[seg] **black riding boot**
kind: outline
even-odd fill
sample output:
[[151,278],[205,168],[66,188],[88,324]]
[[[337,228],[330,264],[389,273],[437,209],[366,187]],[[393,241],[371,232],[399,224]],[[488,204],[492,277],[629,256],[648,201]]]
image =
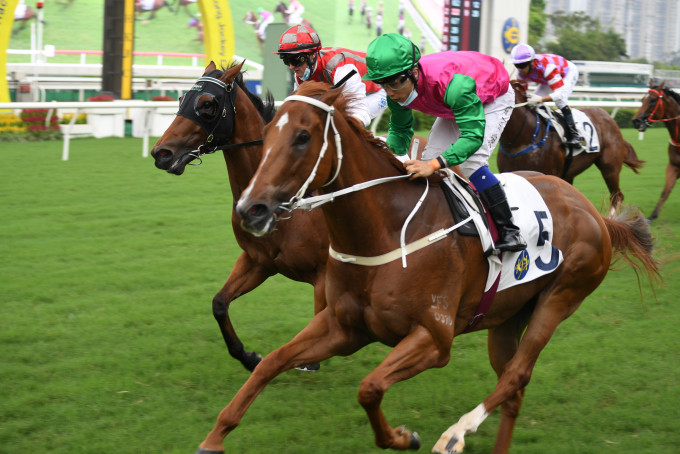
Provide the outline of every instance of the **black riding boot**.
[[485,204],[497,226],[499,231],[499,239],[495,244],[496,248],[501,251],[506,251],[515,252],[523,250],[527,247],[526,243],[522,237],[519,229],[512,221],[512,214],[506,198],[505,193],[500,183],[497,183],[481,192],[480,196]]
[[567,127],[565,132],[567,141],[566,144],[570,147],[575,148],[579,148],[583,146],[581,138],[575,124],[574,120],[573,115],[569,106],[564,106],[566,107],[561,108]]

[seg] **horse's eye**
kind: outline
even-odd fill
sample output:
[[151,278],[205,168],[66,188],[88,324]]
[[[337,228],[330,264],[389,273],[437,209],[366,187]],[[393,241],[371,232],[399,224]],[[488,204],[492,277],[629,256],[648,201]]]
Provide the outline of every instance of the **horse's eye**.
[[306,144],[310,139],[310,134],[306,131],[300,131],[297,136],[296,136],[294,141],[294,145],[298,146]]
[[212,99],[207,99],[205,100],[201,100],[198,105],[196,109],[198,116],[206,120],[212,120],[216,117],[217,113],[217,103]]

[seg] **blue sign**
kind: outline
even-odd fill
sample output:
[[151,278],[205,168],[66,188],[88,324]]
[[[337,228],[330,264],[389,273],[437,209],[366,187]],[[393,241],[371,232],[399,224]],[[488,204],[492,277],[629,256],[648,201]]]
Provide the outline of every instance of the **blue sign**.
[[502,36],[502,43],[504,51],[509,54],[512,48],[519,43],[520,38],[519,23],[517,19],[513,18],[508,18],[505,22],[503,27]]

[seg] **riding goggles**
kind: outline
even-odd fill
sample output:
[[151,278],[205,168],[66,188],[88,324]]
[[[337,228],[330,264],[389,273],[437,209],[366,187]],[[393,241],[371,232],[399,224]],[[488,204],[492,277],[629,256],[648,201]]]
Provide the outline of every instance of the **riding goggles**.
[[300,65],[309,61],[307,54],[293,54],[291,55],[281,54],[280,57],[286,66],[292,65],[294,67],[300,66]]
[[401,74],[394,78],[378,80],[374,81],[384,88],[389,89],[392,91],[397,91],[401,90],[406,87],[408,82],[409,78],[406,74]]
[[532,62],[530,61],[526,62],[514,64],[514,66],[518,69],[522,69],[526,68],[531,65]]

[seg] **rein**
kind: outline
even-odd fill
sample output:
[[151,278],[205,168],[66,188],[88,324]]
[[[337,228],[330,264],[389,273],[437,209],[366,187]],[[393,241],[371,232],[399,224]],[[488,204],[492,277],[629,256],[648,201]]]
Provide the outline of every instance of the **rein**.
[[[541,147],[545,143],[549,136],[551,123],[551,119],[547,121],[545,136],[538,142],[534,143],[537,137],[540,127],[540,118],[537,112],[536,115],[536,128],[533,135],[529,146],[518,153],[512,154],[505,151],[499,142],[499,149],[505,156],[510,157],[518,157],[523,155],[535,149]],[[526,115],[525,118],[526,121]]]
[[[342,155],[341,138],[334,121],[335,108],[312,97],[292,95],[284,99],[284,103],[290,101],[300,101],[305,102],[321,109],[327,113],[324,131],[324,143],[310,175],[290,201],[281,205],[282,209],[289,212],[296,209],[305,208],[309,210],[316,208],[328,202],[332,202],[336,197],[381,184],[410,177],[412,174],[388,177],[367,181],[330,193],[304,199],[303,198],[309,186],[316,176],[317,169],[326,152],[328,145],[329,126],[333,127],[336,145],[338,163],[334,176],[321,187],[327,186],[337,179],[341,167]],[[422,204],[429,190],[429,180],[426,179],[426,189],[407,218],[400,233],[400,249],[403,267],[406,268],[406,255],[414,251],[405,242],[405,233],[408,225]],[[342,255],[329,246],[329,253],[335,257],[344,257],[343,261],[356,261],[356,256]],[[456,225],[453,229],[471,220],[467,220]],[[444,236],[451,230],[449,228]],[[427,244],[431,244],[429,239]]]

